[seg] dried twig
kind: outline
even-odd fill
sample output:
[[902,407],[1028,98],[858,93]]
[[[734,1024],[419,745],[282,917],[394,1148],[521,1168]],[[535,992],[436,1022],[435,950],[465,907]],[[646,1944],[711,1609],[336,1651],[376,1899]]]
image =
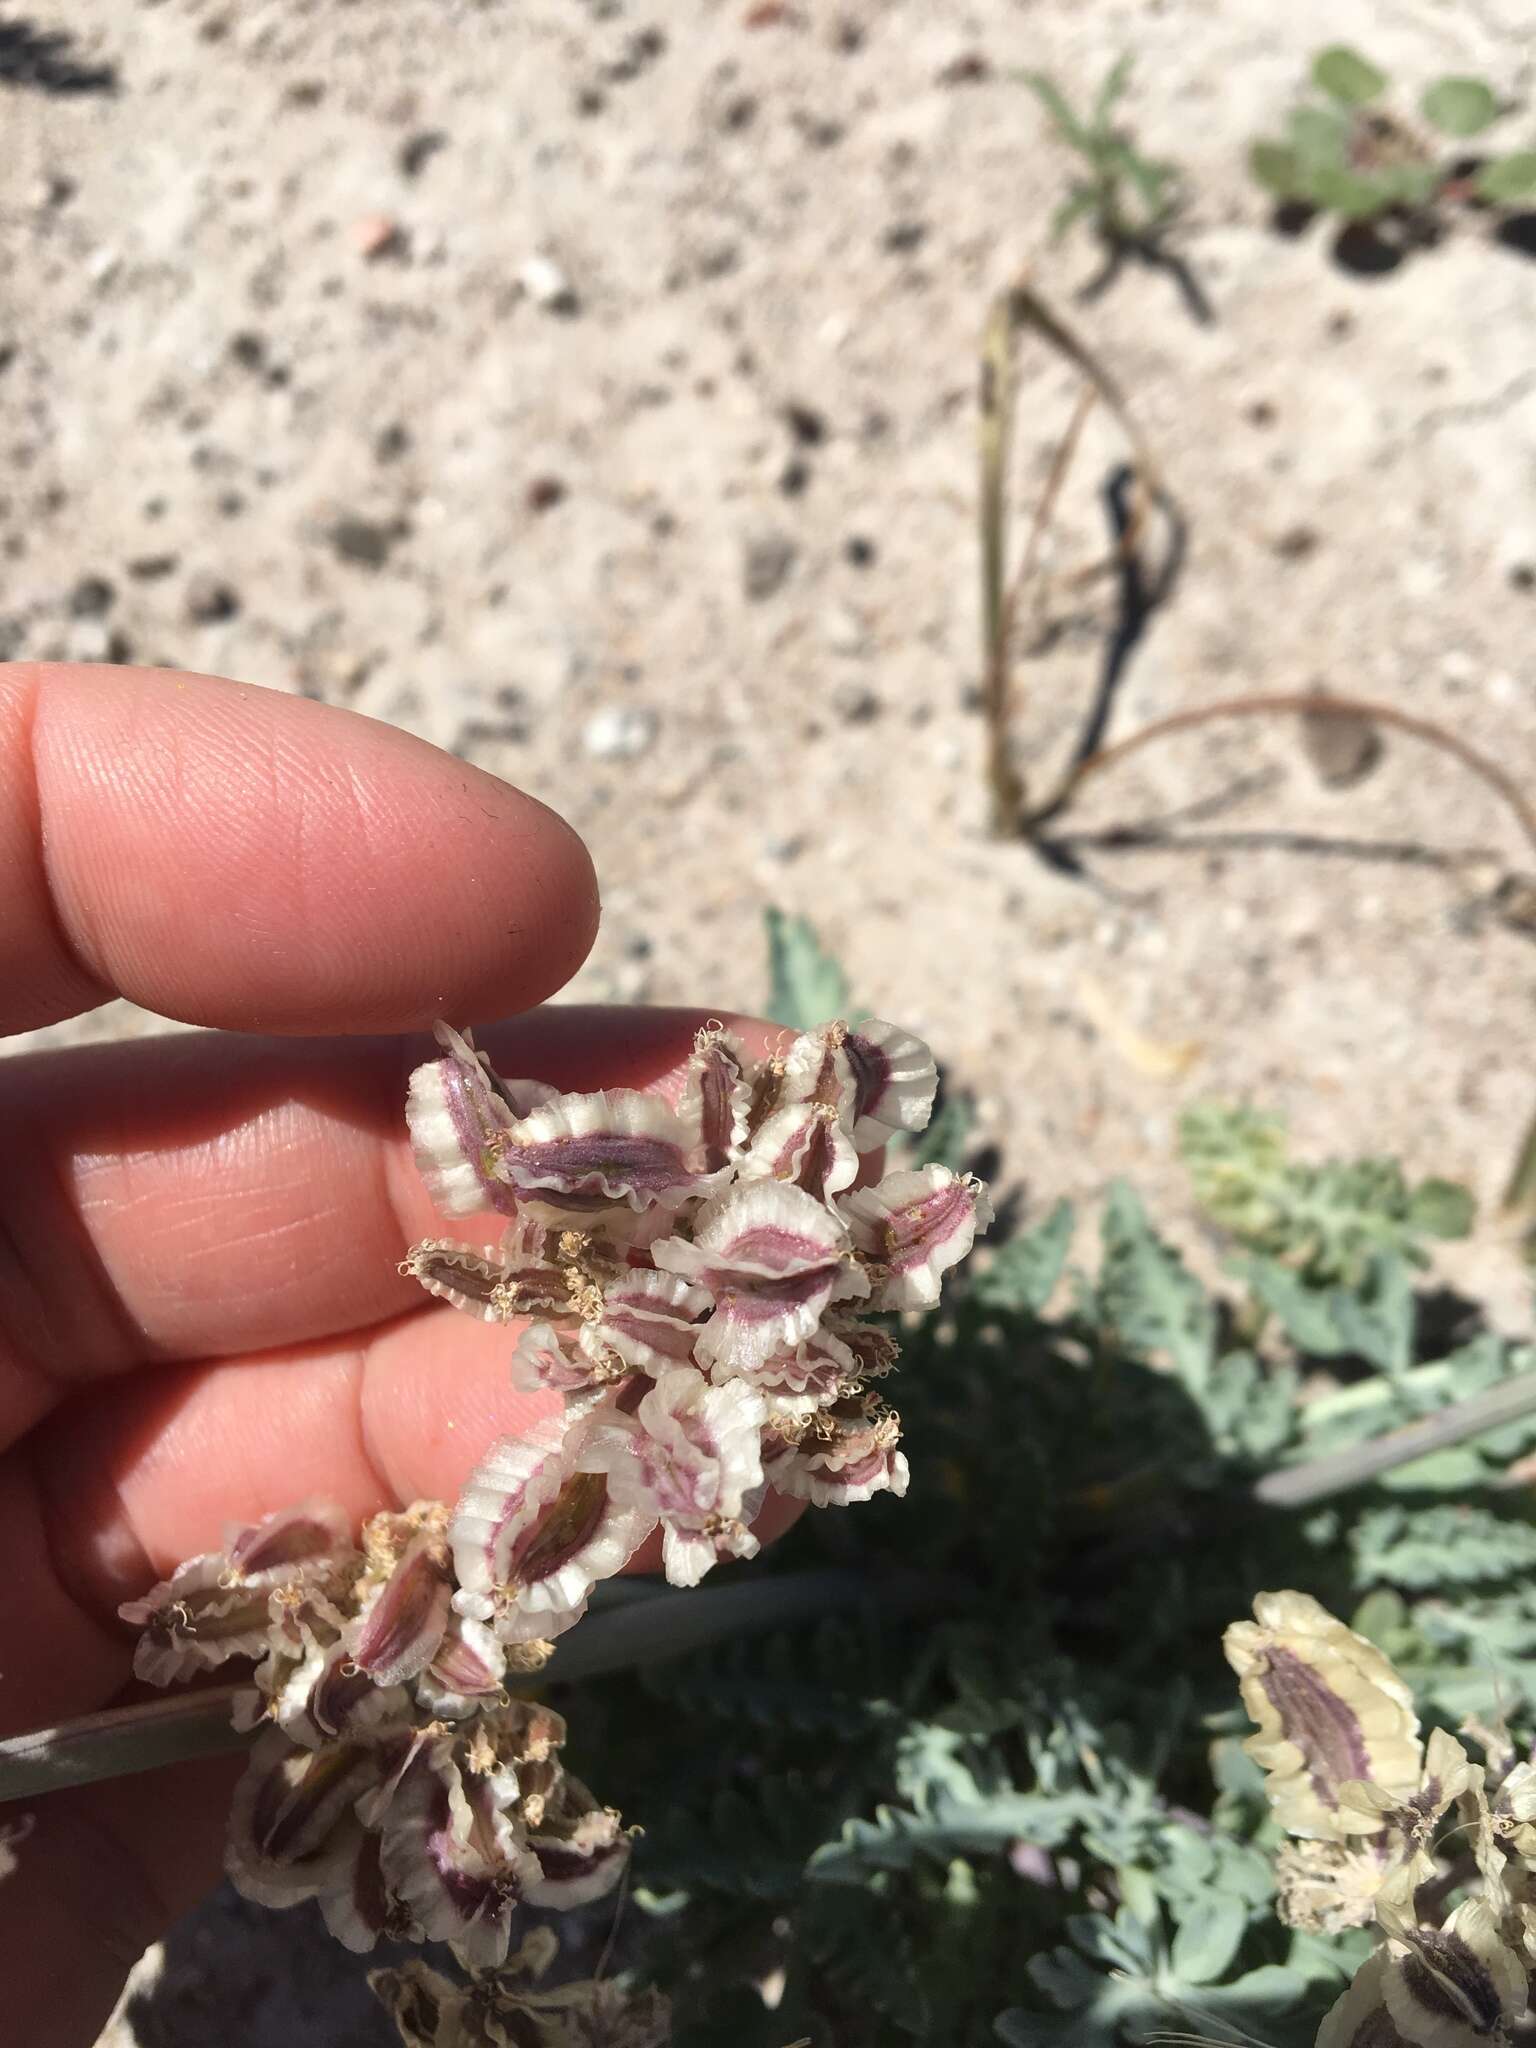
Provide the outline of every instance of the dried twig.
[[1501,1203],[1502,1210],[1509,1216],[1530,1218],[1536,1224],[1536,1118],[1533,1119],[1525,1134]]
[[1279,1508],[1297,1508],[1350,1490],[1431,1453],[1504,1426],[1536,1410],[1536,1372],[1526,1372],[1375,1439],[1322,1456],[1310,1462],[1266,1474],[1253,1488],[1254,1498],[1264,1506]]
[[[1124,562],[1139,546],[1150,504],[1171,505],[1150,449],[1111,373],[1023,277],[993,302],[984,332],[980,394],[980,493],[984,698],[988,737],[987,770],[994,833],[1004,837],[1018,831],[1026,790],[1010,752],[1012,630],[1025,593],[1037,575],[1041,547],[1091,406],[1101,400],[1111,410],[1131,446],[1135,498],[1112,553],[1071,576],[1070,583],[1078,588]],[[1086,383],[1048,471],[1017,572],[1010,580],[1006,568],[1008,520],[1007,481],[1015,408],[1014,363],[1018,340],[1033,332],[1065,358]]]
[[[584,1625],[561,1640],[536,1683],[582,1679],[692,1652],[743,1634],[756,1634],[866,1604],[887,1611],[917,1614],[952,1603],[958,1591],[952,1580],[900,1571],[876,1578],[839,1567],[762,1576],[686,1592],[645,1580],[606,1582]],[[224,1685],[100,1712],[46,1730],[0,1739],[0,1803],[246,1747],[253,1738],[231,1727],[231,1704],[242,1687]]]
[[992,798],[992,828],[999,836],[1009,830],[1023,803],[1023,788],[1007,752],[1008,660],[1006,565],[1008,503],[1006,477],[1012,422],[1013,386],[1012,336],[1005,301],[999,298],[989,312],[982,347],[979,404],[980,501],[984,694],[988,736],[987,776]]
[[1095,751],[1073,764],[1050,799],[1030,815],[1024,828],[1031,836],[1068,806],[1084,782],[1162,738],[1223,718],[1299,714],[1364,719],[1398,729],[1452,756],[1503,798],[1536,849],[1536,810],[1515,779],[1498,764],[1447,729],[1386,704],[1316,692],[1292,692],[1237,697],[1175,713]]
[[[1023,553],[1005,598],[1003,625],[1003,649],[1005,658],[1011,649],[1012,634],[1024,595],[1035,579],[1041,547],[1055,510],[1056,503],[1069,472],[1086,422],[1099,396],[1093,385],[1085,385],[1079,394],[1073,414],[1052,459],[1033,517]],[[1099,563],[1080,573],[1079,577],[1101,573],[1106,564]]]

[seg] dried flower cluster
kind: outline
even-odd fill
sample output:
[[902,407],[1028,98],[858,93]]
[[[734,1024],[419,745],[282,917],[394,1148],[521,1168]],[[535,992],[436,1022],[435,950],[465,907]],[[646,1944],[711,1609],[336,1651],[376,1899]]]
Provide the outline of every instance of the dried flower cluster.
[[515,1384],[560,1394],[563,1408],[525,1439],[498,1443],[470,1480],[454,1522],[454,1555],[468,1611],[506,1643],[554,1637],[578,1621],[593,1583],[617,1571],[659,1525],[668,1580],[694,1586],[721,1556],[751,1556],[758,1546],[749,1528],[767,1488],[820,1505],[843,1505],[907,1487],[897,1419],[873,1386],[896,1362],[896,1341],[860,1315],[933,1306],[944,1271],[964,1256],[992,1213],[979,1183],[937,1164],[899,1172],[856,1190],[862,1161],[894,1134],[927,1124],[937,1079],[928,1048],[892,1025],[872,1023],[799,1035],[783,1053],[754,1065],[724,1029],[699,1034],[678,1108],[635,1090],[573,1095],[499,1078],[463,1038],[443,1031],[447,1054],[412,1076],[408,1114],[420,1169],[444,1213],[497,1210],[509,1218],[498,1255],[440,1239],[417,1245],[406,1266],[432,1293],[490,1322],[533,1317],[512,1354]]
[[358,1546],[338,1510],[312,1507],[280,1513],[236,1534],[224,1552],[194,1558],[122,1614],[142,1627],[135,1673],[157,1684],[173,1683],[236,1657],[257,1658],[252,1689],[236,1696],[235,1725],[260,1732],[233,1806],[225,1867],[241,1894],[273,1908],[316,1899],[331,1932],[353,1950],[366,1951],[379,1939],[447,1941],[470,1968],[495,1968],[504,1961],[518,1903],[568,1907],[602,1895],[617,1881],[629,1846],[615,1814],[600,1807],[558,1760],[566,1728],[557,1713],[509,1694],[508,1681],[543,1662],[547,1647],[510,1653],[477,1621],[456,1611],[448,1512],[424,1502],[401,1514],[378,1514],[365,1525]]
[[[865,1315],[928,1307],[991,1213],[980,1183],[934,1164],[859,1185],[871,1153],[928,1122],[937,1079],[928,1049],[893,1025],[825,1026],[755,1064],[723,1028],[699,1034],[677,1107],[635,1090],[563,1095],[543,1083],[502,1081],[466,1039],[440,1026],[443,1054],[412,1075],[407,1113],[418,1162],[437,1206],[449,1215],[494,1211],[506,1220],[498,1249],[434,1239],[414,1247],[404,1265],[432,1294],[489,1322],[523,1324],[510,1357],[514,1384],[559,1398],[530,1434],[492,1445],[452,1511],[431,1501],[371,1518],[358,1538],[335,1509],[306,1506],[236,1532],[224,1551],[194,1558],[122,1614],[141,1628],[136,1674],[164,1686],[238,1658],[256,1663],[235,1718],[259,1736],[233,1812],[227,1869],[243,1894],[274,1907],[316,1898],[333,1933],[359,1951],[380,1938],[444,1940],[472,1972],[503,1970],[518,1902],[570,1907],[615,1884],[629,1846],[618,1819],[560,1767],[561,1718],[515,1694],[584,1612],[593,1584],[619,1571],[658,1528],[667,1578],[692,1587],[721,1559],[756,1552],[751,1526],[769,1489],[823,1506],[906,1491],[897,1419],[874,1386],[895,1364],[896,1340]],[[407,2039],[564,2041],[585,2010],[571,1988],[535,1994],[479,1978],[465,1993],[420,1970],[388,1979]]]
[[500,1973],[459,1986],[421,1962],[372,1973],[370,1985],[393,2017],[405,2048],[665,2048],[672,2038],[670,2006],[657,1991],[626,1992],[616,1982],[587,1980],[542,1990],[538,1984],[559,1952],[556,1938],[548,1927],[533,1930]]
[[1411,1694],[1383,1654],[1304,1594],[1284,1592],[1257,1596],[1253,1620],[1229,1628],[1224,1645],[1257,1730],[1244,1747],[1265,1772],[1273,1815],[1296,1841],[1281,1852],[1277,1870],[1280,1918],[1293,1927],[1331,1932],[1374,1924],[1382,1940],[1324,2020],[1316,2048],[1478,2048],[1508,2040],[1527,2015],[1530,1971],[1536,1964],[1536,1761],[1519,1760],[1505,1730],[1465,1724],[1485,1759],[1474,1763],[1459,1740],[1440,1728],[1421,1741]]

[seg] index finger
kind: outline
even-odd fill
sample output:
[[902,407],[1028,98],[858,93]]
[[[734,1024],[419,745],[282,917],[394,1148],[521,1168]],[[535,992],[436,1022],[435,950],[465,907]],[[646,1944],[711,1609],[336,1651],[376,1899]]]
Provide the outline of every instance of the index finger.
[[597,888],[590,859],[575,832],[537,800],[397,729],[353,713],[249,685],[170,671],[41,664],[0,664],[0,1035],[55,1021],[120,994],[157,1013],[192,1023],[268,1033],[413,1030],[442,1015],[497,1015],[530,1007],[563,984],[587,954],[597,925]]

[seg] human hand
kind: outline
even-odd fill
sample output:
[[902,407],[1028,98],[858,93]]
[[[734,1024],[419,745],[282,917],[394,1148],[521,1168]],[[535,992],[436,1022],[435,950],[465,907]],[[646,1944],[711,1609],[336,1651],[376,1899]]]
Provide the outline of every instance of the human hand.
[[[548,1401],[510,1388],[508,1334],[431,1305],[395,1268],[409,1242],[442,1232],[415,1173],[402,1121],[406,1075],[431,1046],[382,1034],[522,1010],[558,988],[586,956],[598,919],[593,868],[577,836],[534,799],[390,727],[276,692],[162,671],[0,665],[0,1036],[85,1011],[115,994],[215,1032],[0,1059],[0,1735],[49,1724],[107,1705],[128,1681],[133,1641],[115,1609],[235,1524],[318,1495],[361,1517],[419,1497],[450,1498],[490,1440],[526,1427]],[[215,1880],[234,1765],[218,1761],[47,1796],[0,1896],[0,1964],[14,2037],[42,2048],[89,2045],[140,1950]],[[576,1088],[654,1084],[686,1057],[699,1017],[687,1012],[559,1009],[481,1035],[500,1068]]]

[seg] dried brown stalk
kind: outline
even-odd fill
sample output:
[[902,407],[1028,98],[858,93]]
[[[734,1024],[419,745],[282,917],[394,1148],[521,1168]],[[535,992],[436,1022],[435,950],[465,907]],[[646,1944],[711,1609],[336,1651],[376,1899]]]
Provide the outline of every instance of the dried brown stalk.
[[[1014,706],[1011,671],[1013,628],[1025,594],[1037,576],[1041,546],[1093,404],[1105,402],[1131,446],[1134,495],[1123,532],[1110,554],[1067,578],[1072,587],[1082,587],[1130,558],[1139,546],[1151,504],[1170,504],[1156,463],[1114,377],[1089,347],[1060,319],[1024,277],[994,300],[984,331],[980,390],[981,526],[984,706],[987,729],[987,771],[994,834],[1009,837],[1020,829],[1026,791],[1008,744]],[[1036,506],[1019,568],[1010,580],[1007,573],[1007,480],[1015,410],[1015,356],[1021,336],[1035,333],[1077,370],[1085,384],[1052,462]]]
[[1268,1507],[1294,1509],[1343,1493],[1435,1452],[1508,1425],[1536,1410],[1536,1372],[1527,1372],[1374,1439],[1330,1453],[1304,1464],[1267,1473],[1253,1488],[1255,1500]]
[[[1084,783],[1147,745],[1220,718],[1288,715],[1358,719],[1394,728],[1454,758],[1503,799],[1536,849],[1536,808],[1512,775],[1450,730],[1392,706],[1312,691],[1246,695],[1176,713],[1109,745],[1098,746],[1071,762],[1046,801],[1026,810],[1026,785],[1010,751],[1010,731],[1015,707],[1011,676],[1013,627],[1025,593],[1037,577],[1041,546],[1093,403],[1102,398],[1130,441],[1136,495],[1116,548],[1107,560],[1071,578],[1078,585],[1113,565],[1135,559],[1150,504],[1173,510],[1150,450],[1112,374],[1023,277],[993,302],[983,341],[980,413],[984,690],[987,737],[986,770],[994,835],[1033,838],[1066,811]],[[1018,342],[1024,333],[1035,333],[1075,367],[1086,382],[1038,497],[1023,557],[1011,581],[1007,573],[1007,476],[1015,408],[1014,364]],[[1522,1142],[1501,1204],[1506,1214],[1536,1218],[1536,1120],[1534,1116]]]
[[1251,695],[1222,700],[1169,715],[1112,744],[1096,750],[1071,766],[1051,798],[1025,820],[1025,831],[1030,835],[1066,809],[1086,780],[1119,763],[1152,742],[1218,719],[1255,716],[1300,715],[1362,719],[1395,728],[1453,757],[1503,798],[1536,850],[1536,811],[1516,780],[1496,763],[1444,727],[1383,703],[1310,691]]

